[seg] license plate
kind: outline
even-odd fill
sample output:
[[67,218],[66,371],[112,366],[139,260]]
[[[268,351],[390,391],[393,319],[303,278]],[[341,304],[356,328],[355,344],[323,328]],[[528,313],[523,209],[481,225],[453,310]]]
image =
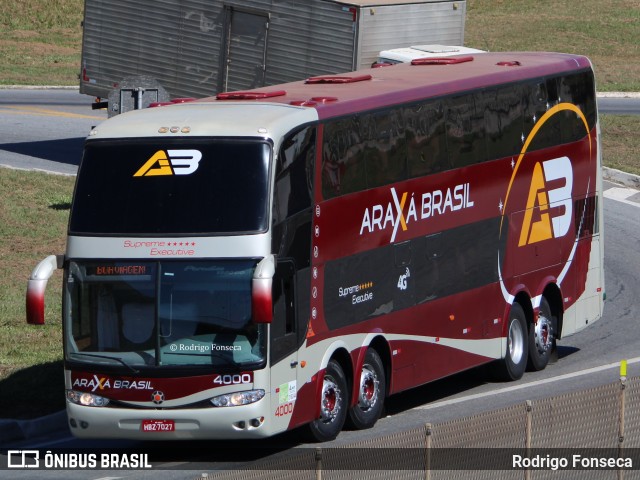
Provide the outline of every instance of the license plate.
[[141,426],[142,431],[147,432],[170,432],[175,430],[175,424],[174,420],[163,420],[149,419],[147,420],[143,420]]

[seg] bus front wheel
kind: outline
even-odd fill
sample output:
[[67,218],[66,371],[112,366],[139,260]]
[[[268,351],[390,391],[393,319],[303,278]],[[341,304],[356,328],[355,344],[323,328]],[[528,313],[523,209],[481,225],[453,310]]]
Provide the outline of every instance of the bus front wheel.
[[346,377],[339,363],[335,360],[330,360],[324,374],[320,398],[320,416],[309,425],[309,428],[312,438],[320,442],[329,441],[335,439],[342,429],[344,425],[347,414],[348,403],[348,393]]
[[358,383],[358,394],[357,403],[349,409],[349,423],[357,429],[365,429],[373,427],[382,414],[386,389],[385,373],[383,365],[379,355],[374,349],[368,348],[359,377],[354,380]]

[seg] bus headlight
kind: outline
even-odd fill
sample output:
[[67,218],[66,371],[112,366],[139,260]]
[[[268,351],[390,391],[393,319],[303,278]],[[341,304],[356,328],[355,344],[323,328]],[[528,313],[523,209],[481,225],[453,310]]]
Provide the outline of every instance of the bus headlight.
[[217,396],[211,399],[212,404],[217,407],[225,407],[246,405],[257,402],[264,397],[265,391],[261,389],[257,390],[254,390],[238,392]]
[[86,392],[79,392],[71,390],[67,390],[67,399],[71,402],[80,405],[84,406],[99,407],[103,407],[109,404],[109,400],[106,398]]

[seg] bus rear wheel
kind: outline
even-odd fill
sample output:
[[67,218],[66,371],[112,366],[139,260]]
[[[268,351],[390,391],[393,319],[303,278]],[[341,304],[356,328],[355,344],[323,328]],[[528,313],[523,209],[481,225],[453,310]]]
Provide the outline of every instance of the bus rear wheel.
[[519,303],[513,303],[510,310],[507,334],[507,346],[505,358],[493,365],[493,374],[497,379],[506,381],[517,380],[523,376],[527,365],[529,340],[527,325],[526,316],[522,307]]
[[373,427],[382,414],[386,389],[386,385],[384,368],[379,355],[374,349],[368,348],[359,377],[354,380],[358,383],[358,394],[357,403],[349,409],[349,422],[355,429],[365,429]]
[[549,362],[552,352],[555,347],[555,339],[557,322],[551,311],[548,301],[543,296],[539,309],[538,319],[531,327],[529,333],[529,343],[528,347],[529,351],[528,370],[535,371],[543,370]]
[[309,424],[309,429],[312,439],[320,442],[329,441],[335,439],[342,429],[346,420],[348,404],[348,393],[346,377],[339,363],[335,360],[330,360],[325,371],[320,398],[320,417]]

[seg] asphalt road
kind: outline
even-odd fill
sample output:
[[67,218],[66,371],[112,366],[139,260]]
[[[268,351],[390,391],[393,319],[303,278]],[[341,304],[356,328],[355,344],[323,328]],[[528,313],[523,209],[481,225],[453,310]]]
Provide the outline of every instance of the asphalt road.
[[[491,383],[482,369],[476,369],[389,398],[386,417],[381,419],[373,430],[361,431],[346,431],[323,447],[350,445],[355,442],[412,429],[427,422],[438,423],[530,400],[544,398],[614,382],[618,379],[618,366],[621,359],[629,360],[628,376],[640,376],[640,334],[638,330],[640,287],[637,274],[640,268],[640,192],[606,182],[604,206],[605,216],[605,249],[607,301],[603,318],[585,330],[558,343],[559,360],[542,372],[528,373],[521,381],[510,383]],[[54,169],[61,173],[74,173],[82,151],[82,140],[91,127],[107,117],[105,112],[92,112],[89,108],[90,101],[74,92],[42,91],[29,92],[0,90],[0,126],[6,134],[0,147],[0,164],[21,168]],[[114,477],[127,479],[164,478],[194,478],[204,472],[216,470],[240,461],[223,453],[216,455],[217,450],[224,452],[231,442],[187,442],[167,447],[205,452],[196,464],[182,465],[188,469],[162,472],[119,471],[115,472],[38,471],[37,478],[50,479],[66,478],[77,479]],[[116,447],[134,450],[150,446],[133,442],[94,442],[80,441],[64,437],[28,445],[34,448]],[[281,435],[269,441],[267,445],[286,454],[291,448],[309,447],[299,442],[295,432]],[[249,459],[274,454],[263,450],[264,442],[233,442],[239,451],[247,452]],[[33,478],[30,472],[12,471],[10,478],[22,479]]]
[[92,97],[81,95],[75,90],[28,90],[0,89],[0,128],[3,133],[0,139],[0,165],[16,168],[43,170],[64,174],[74,175],[80,162],[84,140],[92,128],[107,118],[106,111],[91,111]]
[[640,95],[635,95],[631,97],[623,97],[625,96],[613,97],[607,96],[598,98],[598,108],[600,113],[622,115],[640,115]]

